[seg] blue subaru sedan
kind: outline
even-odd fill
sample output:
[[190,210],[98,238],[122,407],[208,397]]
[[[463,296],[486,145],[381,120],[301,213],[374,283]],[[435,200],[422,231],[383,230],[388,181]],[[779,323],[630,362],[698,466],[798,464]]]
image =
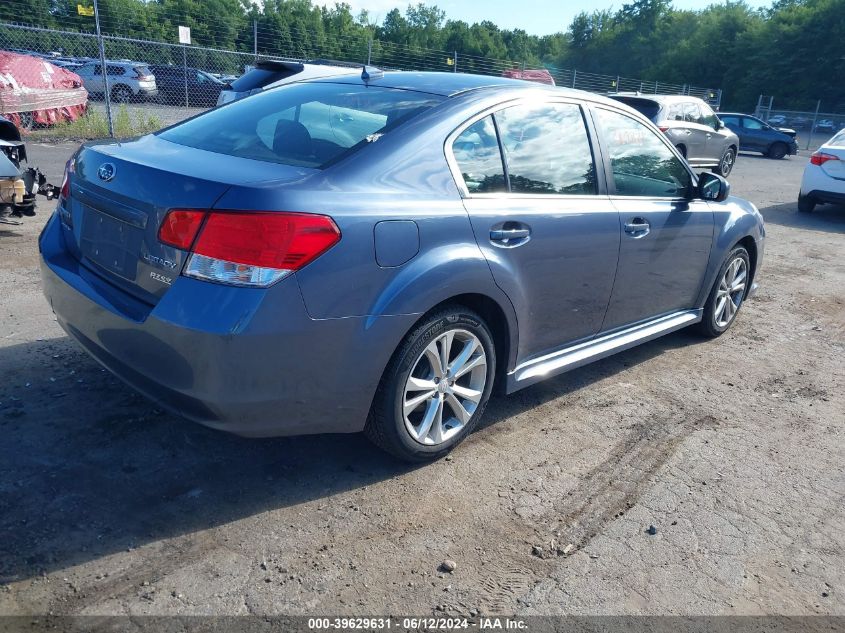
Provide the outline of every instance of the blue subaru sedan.
[[241,435],[260,436],[363,431],[380,446],[403,459],[421,461],[443,456],[476,427],[494,388],[505,394],[689,325],[712,338],[726,331],[753,290],[764,252],[764,222],[753,204],[730,196],[728,182],[713,173],[696,174],[654,125],[626,105],[592,94],[502,78],[456,74],[384,72],[365,67],[363,74],[288,85],[228,104],[151,135],[124,142],[87,143],[69,160],[57,209],[40,238],[44,292],[62,327],[104,367],[163,406],[195,422]]

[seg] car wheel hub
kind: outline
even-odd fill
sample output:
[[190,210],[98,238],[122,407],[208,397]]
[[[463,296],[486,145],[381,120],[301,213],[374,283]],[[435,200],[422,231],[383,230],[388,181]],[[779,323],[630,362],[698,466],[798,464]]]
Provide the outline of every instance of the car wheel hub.
[[444,443],[461,431],[469,422],[481,399],[486,385],[487,375],[486,353],[480,339],[468,330],[458,329],[445,332],[431,341],[415,360],[404,387],[402,405],[405,428],[414,440],[424,445],[436,445]]
[[734,318],[742,302],[746,288],[748,269],[744,259],[737,256],[728,266],[721,280],[717,291],[715,311],[714,310],[715,322],[718,327],[723,328],[730,324]]

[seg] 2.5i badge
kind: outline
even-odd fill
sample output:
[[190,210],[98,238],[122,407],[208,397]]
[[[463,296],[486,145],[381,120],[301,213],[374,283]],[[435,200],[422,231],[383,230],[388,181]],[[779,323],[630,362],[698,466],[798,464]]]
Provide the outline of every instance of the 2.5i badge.
[[164,283],[168,285],[172,285],[172,278],[170,278],[155,272],[150,272],[150,277],[155,280]]

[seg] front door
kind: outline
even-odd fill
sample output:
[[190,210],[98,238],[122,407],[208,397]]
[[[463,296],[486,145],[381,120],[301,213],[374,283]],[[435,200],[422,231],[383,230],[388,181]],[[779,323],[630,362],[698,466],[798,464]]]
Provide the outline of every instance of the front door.
[[609,163],[610,175],[608,184],[613,204],[620,213],[621,233],[618,270],[602,331],[609,331],[673,312],[693,308],[702,285],[711,249],[714,226],[713,213],[705,201],[692,199],[693,176],[661,136],[642,123],[622,113],[598,107],[593,110]]
[[509,297],[516,310],[519,324],[518,362],[595,335],[600,328],[612,288],[620,239],[618,214],[600,188],[583,112],[579,104],[560,102],[509,106],[472,124],[457,137],[452,146],[457,166],[465,186],[464,200],[478,244],[489,262],[496,283]]

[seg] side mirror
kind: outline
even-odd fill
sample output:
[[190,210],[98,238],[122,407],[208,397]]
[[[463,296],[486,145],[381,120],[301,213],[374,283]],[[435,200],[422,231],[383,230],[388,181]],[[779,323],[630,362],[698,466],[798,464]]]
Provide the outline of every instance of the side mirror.
[[726,179],[716,174],[709,172],[704,172],[700,174],[698,181],[698,197],[705,200],[716,202],[721,202],[727,199],[730,194],[730,185]]
[[727,127],[724,122],[720,119],[717,118],[717,122],[716,129],[718,131],[726,128]]

